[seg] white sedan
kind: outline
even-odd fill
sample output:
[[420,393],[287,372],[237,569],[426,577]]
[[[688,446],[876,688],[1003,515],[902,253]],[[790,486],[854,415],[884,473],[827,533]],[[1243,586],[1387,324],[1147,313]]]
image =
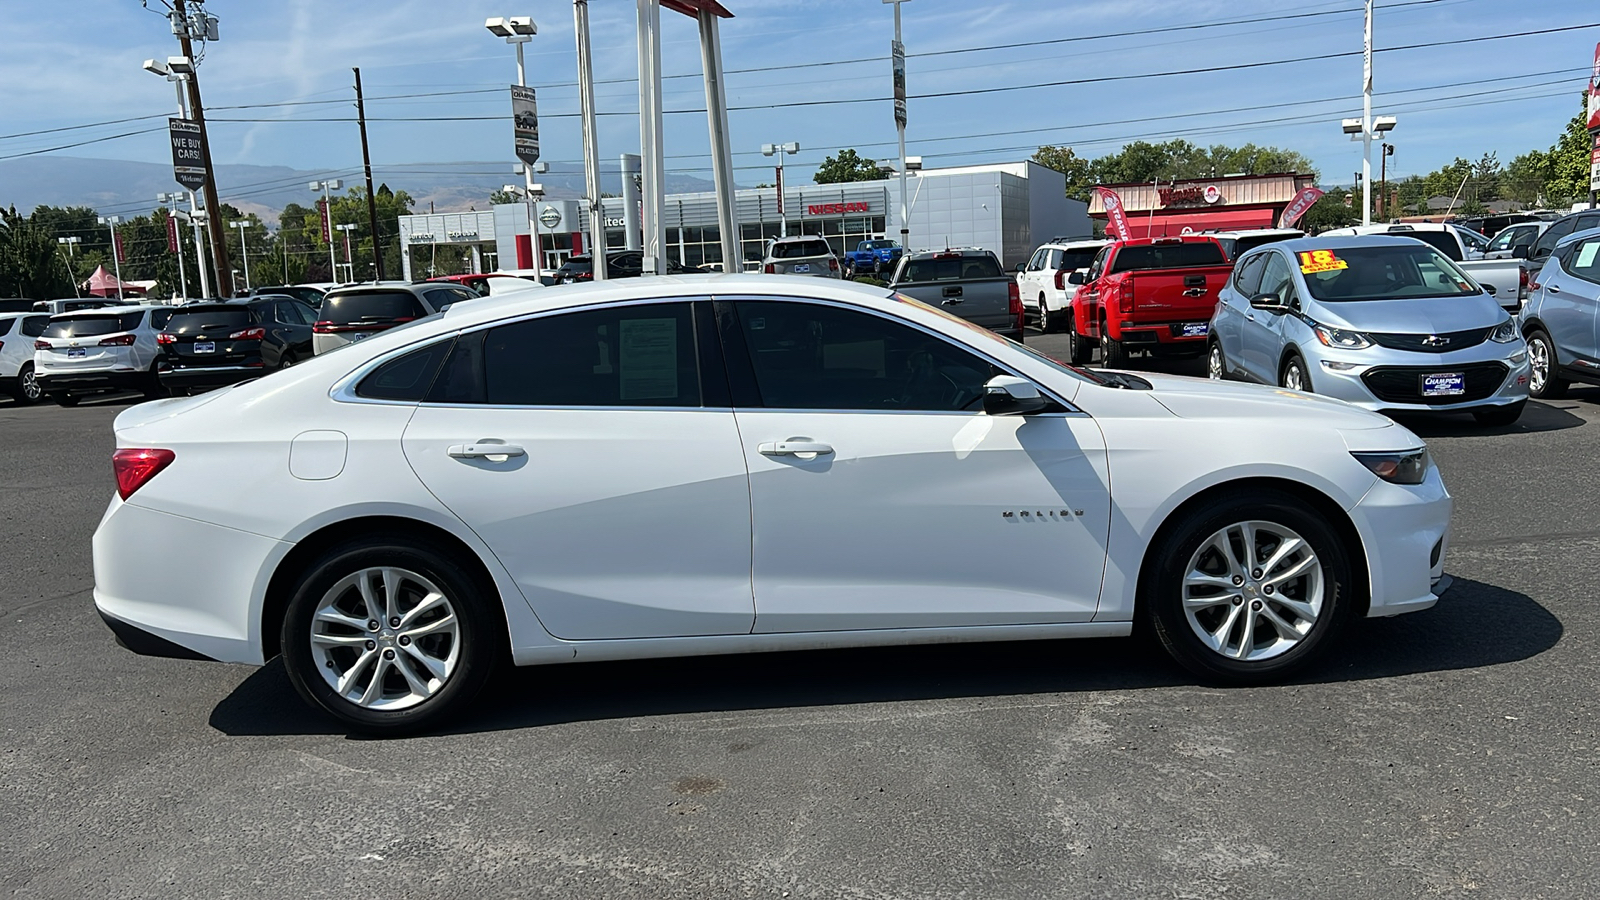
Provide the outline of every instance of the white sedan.
[[1450,498],[1419,437],[1388,419],[1336,401],[1264,387],[1076,370],[917,302],[851,283],[728,275],[635,279],[477,299],[230,390],[133,406],[115,420],[117,493],[94,537],[96,606],[121,642],[135,651],[259,664],[280,653],[299,693],[358,731],[393,733],[429,726],[466,703],[505,656],[519,665],[829,647],[1128,635],[1142,618],[1175,658],[1207,681],[1250,685],[1284,677],[1322,655],[1347,620],[1427,609],[1442,592]]

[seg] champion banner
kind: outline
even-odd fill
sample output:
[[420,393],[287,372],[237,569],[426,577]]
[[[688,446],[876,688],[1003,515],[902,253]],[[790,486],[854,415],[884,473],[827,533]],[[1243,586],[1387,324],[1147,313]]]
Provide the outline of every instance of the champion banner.
[[332,233],[330,217],[328,205],[325,200],[318,200],[317,205],[319,209],[320,217],[321,232],[323,240],[331,245],[332,241]]
[[1296,194],[1285,208],[1280,218],[1278,228],[1290,228],[1326,193],[1315,187],[1307,187]]
[[121,234],[113,228],[113,244],[115,260],[119,264],[126,263],[123,242]]
[[1119,240],[1128,240],[1131,236],[1127,220],[1120,197],[1116,192],[1104,187],[1095,187],[1094,192],[1101,200],[1108,217],[1107,230],[1113,237]]

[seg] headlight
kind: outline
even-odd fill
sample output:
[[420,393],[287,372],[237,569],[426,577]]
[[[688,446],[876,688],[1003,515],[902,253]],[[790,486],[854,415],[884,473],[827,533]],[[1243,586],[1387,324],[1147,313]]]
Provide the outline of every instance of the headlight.
[[1508,319],[1494,329],[1490,336],[1490,340],[1501,343],[1511,343],[1520,339],[1520,335],[1517,330],[1515,320]]
[[1430,461],[1427,451],[1424,447],[1418,450],[1391,452],[1356,452],[1351,455],[1384,481],[1396,484],[1413,485],[1422,483],[1426,476]]
[[1329,347],[1340,349],[1365,349],[1372,346],[1372,341],[1362,333],[1334,328],[1318,324],[1314,326],[1314,331],[1320,342]]

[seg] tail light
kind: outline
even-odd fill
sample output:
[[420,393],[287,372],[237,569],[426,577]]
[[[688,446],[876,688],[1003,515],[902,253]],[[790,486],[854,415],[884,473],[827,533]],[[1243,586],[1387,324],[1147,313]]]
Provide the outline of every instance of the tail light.
[[34,343],[34,350],[50,350],[54,348],[48,341],[40,340],[36,340]]
[[1055,288],[1058,290],[1065,290],[1066,285],[1065,280],[1066,274],[1065,270],[1058,270],[1055,274],[1054,278]]
[[135,335],[130,334],[126,334],[103,339],[99,342],[98,346],[131,346],[135,344],[136,339]]
[[1014,281],[1008,281],[1008,308],[1011,315],[1014,319],[1019,333],[1025,328],[1025,311],[1021,299],[1019,285]]
[[318,334],[328,334],[333,333],[335,323],[330,320],[317,321],[313,326],[313,333]]
[[766,263],[763,269],[764,274],[776,274],[775,269],[775,265],[771,263]]
[[830,271],[839,271],[839,266],[838,262],[836,258],[830,258],[829,263]]
[[120,497],[126,500],[153,477],[174,461],[175,453],[169,449],[124,448],[115,451],[112,458],[113,467]]
[[1131,281],[1123,281],[1119,287],[1118,301],[1119,305],[1119,310],[1122,314],[1127,315],[1132,313],[1134,308],[1134,296],[1133,285]]
[[170,333],[162,332],[157,335],[157,341],[158,345],[167,345],[176,343],[176,336]]
[[261,340],[265,338],[267,330],[263,327],[254,327],[229,334],[229,340]]
[[1532,283],[1527,268],[1519,268],[1519,296],[1526,297],[1530,290],[1537,286]]

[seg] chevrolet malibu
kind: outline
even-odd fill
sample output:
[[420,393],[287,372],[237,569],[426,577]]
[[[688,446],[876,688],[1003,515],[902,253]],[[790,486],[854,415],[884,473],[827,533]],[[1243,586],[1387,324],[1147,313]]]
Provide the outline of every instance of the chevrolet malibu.
[[[1334,400],[1256,386],[1077,370],[906,297],[850,283],[732,275],[649,278],[519,293],[459,305],[260,379],[201,396],[140,404],[115,420],[117,491],[94,538],[96,607],[122,643],[136,652],[259,664],[279,654],[298,693],[354,730],[391,734],[430,726],[465,706],[503,659],[520,665],[831,647],[1128,635],[1143,620],[1176,660],[1210,683],[1254,684],[1282,678],[1322,657],[1351,619],[1425,610],[1442,594],[1450,498],[1420,438],[1385,418]],[[173,548],[206,565],[181,581],[170,577]]]

